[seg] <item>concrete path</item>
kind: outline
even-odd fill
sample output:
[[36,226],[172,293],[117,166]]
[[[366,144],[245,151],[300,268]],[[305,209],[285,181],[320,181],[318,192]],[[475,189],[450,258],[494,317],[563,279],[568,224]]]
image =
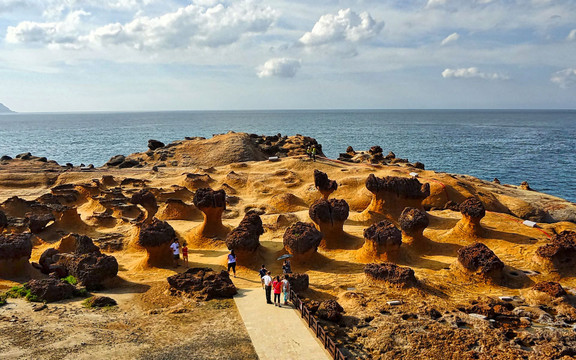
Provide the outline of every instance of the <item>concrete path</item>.
[[234,298],[236,304],[247,329],[260,360],[275,360],[279,359],[286,360],[318,360],[331,359],[320,343],[299,316],[299,312],[290,306],[277,307],[271,304],[266,304],[265,293],[262,288],[249,288],[247,289],[238,289],[238,293]]

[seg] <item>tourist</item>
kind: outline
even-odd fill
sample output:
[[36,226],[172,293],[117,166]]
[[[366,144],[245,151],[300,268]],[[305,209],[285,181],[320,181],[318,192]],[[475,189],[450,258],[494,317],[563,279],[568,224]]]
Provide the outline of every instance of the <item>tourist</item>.
[[268,304],[272,304],[271,298],[272,280],[271,275],[270,277],[271,272],[269,271],[268,270],[266,274],[263,278],[263,280],[265,287],[266,299]]
[[179,253],[180,253],[179,248],[179,244],[177,240],[178,239],[174,239],[172,244],[170,246],[171,249],[173,254],[174,266],[176,268],[178,267]]
[[234,277],[236,277],[236,262],[237,258],[235,254],[233,248],[228,255],[227,257],[228,261],[228,267],[227,271],[230,272],[230,269],[232,269],[234,274]]
[[268,270],[266,268],[264,263],[259,271],[259,275],[261,279],[262,288],[264,289],[264,282],[263,277],[267,274]]
[[288,275],[284,275],[283,277],[282,284],[282,291],[284,295],[284,305],[287,305],[288,300],[290,297],[290,284],[288,280]]
[[285,259],[283,263],[282,268],[284,274],[288,274],[292,273],[291,269],[291,265],[289,260],[287,259]]
[[306,150],[306,153],[309,158],[312,158],[311,148],[309,145]]
[[280,280],[279,276],[276,276],[273,281],[272,285],[274,292],[274,305],[280,307],[281,305],[280,299],[280,295],[282,291],[282,283]]
[[187,268],[189,267],[188,261],[188,249],[187,244],[188,243],[184,242],[181,251],[182,249],[182,253],[183,261],[184,263]]
[[317,150],[315,145],[313,145],[311,151],[312,158],[315,163],[316,157]]

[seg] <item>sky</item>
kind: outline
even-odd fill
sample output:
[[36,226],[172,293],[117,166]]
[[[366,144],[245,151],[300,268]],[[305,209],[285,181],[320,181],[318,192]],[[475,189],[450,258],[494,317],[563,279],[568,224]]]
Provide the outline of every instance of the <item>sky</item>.
[[0,0],[0,102],[18,112],[293,109],[576,109],[576,0],[345,0],[285,1],[259,0]]

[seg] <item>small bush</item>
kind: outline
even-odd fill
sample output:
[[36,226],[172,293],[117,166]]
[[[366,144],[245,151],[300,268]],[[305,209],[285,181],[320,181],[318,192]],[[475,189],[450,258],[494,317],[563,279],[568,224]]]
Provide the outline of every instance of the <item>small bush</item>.
[[30,290],[26,289],[23,285],[21,286],[15,286],[11,288],[5,293],[6,297],[11,298],[25,298],[30,294]]
[[86,288],[79,288],[74,291],[74,296],[81,297],[86,297],[90,295]]
[[69,275],[67,277],[60,279],[63,281],[75,286],[78,282],[78,280],[74,277],[75,276]]
[[6,302],[7,296],[6,294],[0,294],[0,307],[6,305],[7,301]]

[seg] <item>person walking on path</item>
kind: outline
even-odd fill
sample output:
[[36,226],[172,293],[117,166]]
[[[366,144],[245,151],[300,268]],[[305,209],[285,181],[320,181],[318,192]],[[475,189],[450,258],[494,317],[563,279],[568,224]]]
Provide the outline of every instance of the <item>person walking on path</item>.
[[189,267],[188,253],[188,249],[187,244],[188,243],[184,242],[181,251],[182,249],[182,254],[183,260],[185,267]]
[[291,265],[289,260],[287,259],[285,259],[282,266],[283,272],[284,274],[288,274],[292,273],[291,269]]
[[282,291],[284,295],[284,305],[288,305],[287,303],[289,298],[290,290],[290,284],[288,280],[288,275],[284,275],[283,278],[282,283]]
[[268,270],[266,268],[264,263],[259,271],[259,275],[261,279],[262,288],[264,289],[264,281],[263,277],[267,274]]
[[274,292],[274,305],[281,307],[280,296],[282,289],[282,283],[280,280],[279,276],[276,276],[273,281],[272,285]]
[[170,248],[172,251],[174,263],[174,267],[176,268],[178,267],[179,253],[180,253],[179,248],[179,244],[176,238],[170,246]]
[[313,161],[315,162],[316,158],[316,156],[317,150],[315,145],[313,145],[311,151]]
[[236,262],[237,258],[235,254],[233,248],[227,256],[228,266],[227,270],[229,273],[231,268],[233,271],[234,277],[236,277]]
[[271,273],[269,270],[264,277],[262,279],[264,283],[266,296],[267,304],[272,304],[271,297],[272,283],[272,279],[270,275]]

